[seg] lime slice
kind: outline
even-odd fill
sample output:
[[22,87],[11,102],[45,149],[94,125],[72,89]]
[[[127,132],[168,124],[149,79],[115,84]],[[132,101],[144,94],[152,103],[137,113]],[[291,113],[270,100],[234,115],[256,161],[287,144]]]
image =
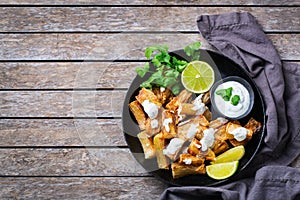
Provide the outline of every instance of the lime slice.
[[244,155],[245,154],[245,150],[244,146],[240,145],[228,150],[221,154],[216,157],[215,161],[212,161],[211,164],[223,163],[228,162],[237,161],[241,159]]
[[234,162],[230,162],[215,164],[206,166],[206,171],[209,177],[214,178],[212,179],[220,180],[225,179],[233,175],[236,171],[238,167],[239,161],[232,161]]
[[184,87],[188,90],[194,93],[203,93],[209,90],[213,84],[215,79],[214,76],[214,71],[211,66],[207,63],[202,61],[193,61],[189,63],[188,63],[186,67],[183,71],[181,77],[181,81]]

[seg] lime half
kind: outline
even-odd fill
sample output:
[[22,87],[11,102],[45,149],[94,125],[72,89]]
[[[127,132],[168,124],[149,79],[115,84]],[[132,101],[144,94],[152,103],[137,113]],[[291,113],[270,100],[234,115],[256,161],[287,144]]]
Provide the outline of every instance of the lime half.
[[206,171],[209,177],[214,178],[212,179],[220,180],[225,179],[233,175],[236,171],[238,167],[239,161],[232,161],[234,162],[230,162],[215,164],[206,166]]
[[193,61],[189,63],[188,63],[186,67],[183,71],[181,75],[181,81],[184,87],[188,90],[194,93],[203,93],[209,90],[213,84],[215,79],[214,76],[214,71],[211,66],[207,63],[202,61]]
[[212,161],[211,164],[223,163],[228,162],[237,161],[241,159],[244,155],[245,154],[245,150],[244,146],[240,145],[228,150],[221,154],[216,157],[215,161]]

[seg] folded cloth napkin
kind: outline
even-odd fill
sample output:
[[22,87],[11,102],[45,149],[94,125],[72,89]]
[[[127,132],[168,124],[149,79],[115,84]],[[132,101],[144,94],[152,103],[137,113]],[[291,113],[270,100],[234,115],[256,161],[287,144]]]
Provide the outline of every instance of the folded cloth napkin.
[[300,153],[300,66],[295,63],[289,62],[282,63],[280,58],[276,50],[269,39],[255,19],[250,13],[229,13],[218,15],[203,15],[198,18],[197,23],[200,32],[205,39],[220,52],[236,62],[246,70],[256,83],[262,94],[266,107],[267,122],[266,125],[267,131],[262,146],[260,150],[249,167],[248,177],[232,183],[218,187],[170,187],[161,195],[160,199],[240,199],[300,199],[300,169],[287,167]]

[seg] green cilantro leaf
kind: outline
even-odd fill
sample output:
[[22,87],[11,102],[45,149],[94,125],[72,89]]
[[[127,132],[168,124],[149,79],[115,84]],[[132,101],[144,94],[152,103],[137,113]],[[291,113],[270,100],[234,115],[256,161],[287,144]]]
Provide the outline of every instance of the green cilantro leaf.
[[165,76],[170,77],[178,78],[176,77],[178,77],[180,73],[178,71],[171,69],[165,71]]
[[180,92],[180,86],[181,85],[178,84],[174,85],[171,89],[172,93],[176,95]]
[[[163,87],[169,87],[175,95],[179,93],[180,89],[180,85],[178,82],[178,78],[180,74],[185,68],[188,63],[187,61],[178,59],[174,56],[171,56],[168,52],[168,47],[166,46],[155,45],[146,48],[145,53],[146,58],[150,59],[152,56],[151,62],[154,66],[156,68],[155,71],[149,71],[150,69],[149,62],[144,65],[146,66],[137,68],[136,71],[140,77],[144,77],[147,72],[151,73],[150,77],[139,86],[151,89],[153,85]],[[195,43],[191,44],[184,48],[188,55],[190,55],[193,59],[200,55],[198,51],[201,45],[200,41]]]
[[199,60],[200,56],[200,52],[198,50],[200,49],[201,45],[201,43],[200,42],[196,42],[194,43],[193,43],[189,45],[184,48],[184,53],[185,51],[186,55],[190,56],[192,60]]
[[147,72],[149,71],[150,67],[149,63],[147,63],[149,62],[145,63],[144,67],[140,67],[136,68],[136,70],[137,74],[141,77],[144,77]]
[[216,90],[216,94],[221,96],[224,100],[225,101],[229,101],[232,94],[232,87],[230,87],[226,89],[221,89],[217,91]]
[[151,55],[155,52],[153,51],[158,51],[163,53],[166,54],[168,53],[168,48],[167,46],[163,46],[156,45],[148,47],[147,47],[145,51],[145,54],[146,58],[150,59]]
[[153,57],[163,63],[167,64],[171,64],[170,61],[171,57],[170,56],[167,52],[162,52],[160,53],[154,56],[156,57]]
[[240,99],[240,96],[238,95],[234,95],[231,99],[231,104],[235,106],[239,103]]
[[175,57],[172,57],[172,63],[175,67],[176,70],[180,73],[184,70],[188,62],[184,60],[179,60]]
[[159,60],[155,57],[150,61],[154,64],[153,65],[157,67],[161,66],[161,64],[160,60]]

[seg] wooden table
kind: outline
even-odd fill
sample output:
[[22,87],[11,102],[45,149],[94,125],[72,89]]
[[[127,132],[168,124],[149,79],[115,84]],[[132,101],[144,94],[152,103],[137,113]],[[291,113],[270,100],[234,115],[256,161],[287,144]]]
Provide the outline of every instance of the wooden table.
[[[132,156],[123,137],[121,122],[122,103],[128,87],[135,76],[135,67],[142,66],[145,61],[143,54],[145,47],[155,44],[167,44],[171,50],[179,49],[192,42],[199,40],[203,41],[203,48],[210,48],[197,32],[196,17],[202,14],[215,14],[236,11],[250,11],[257,19],[278,50],[284,62],[300,62],[300,0],[271,0],[263,1],[245,0],[240,4],[233,0],[202,0],[199,6],[196,1],[159,0],[153,1],[132,0],[104,1],[88,0],[53,0],[47,4],[40,0],[2,0],[0,11],[1,15],[0,24],[0,66],[0,152],[0,199],[157,199],[167,186],[156,179],[139,165]],[[291,165],[300,168],[300,158]]]

